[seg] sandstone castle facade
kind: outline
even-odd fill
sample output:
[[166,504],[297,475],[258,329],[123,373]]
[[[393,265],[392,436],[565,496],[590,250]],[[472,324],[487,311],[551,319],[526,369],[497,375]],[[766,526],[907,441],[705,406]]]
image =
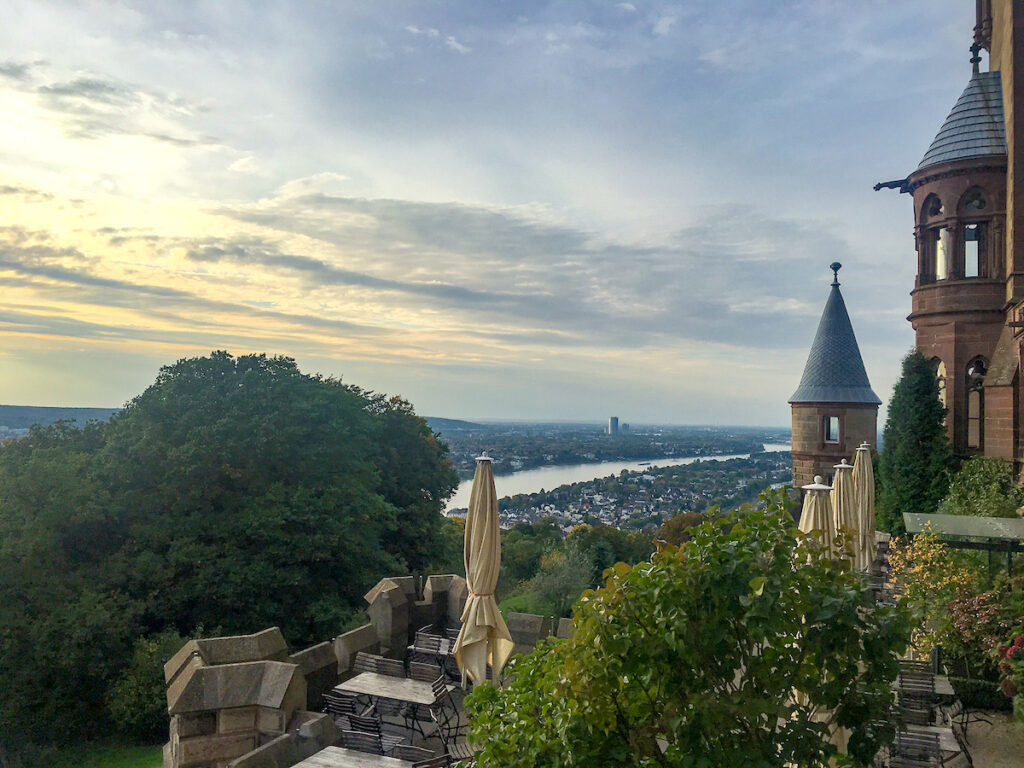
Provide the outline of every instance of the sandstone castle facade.
[[[978,0],[971,61],[973,69],[968,83],[919,164],[906,178],[879,184],[875,188],[894,188],[913,197],[917,270],[909,318],[915,331],[917,348],[933,362],[947,412],[947,425],[953,452],[959,456],[982,455],[1011,460],[1019,477],[1024,453],[1021,435],[1021,362],[1024,343],[1024,75],[1024,4],[1010,0]],[[983,71],[981,51],[988,51],[988,71]]]

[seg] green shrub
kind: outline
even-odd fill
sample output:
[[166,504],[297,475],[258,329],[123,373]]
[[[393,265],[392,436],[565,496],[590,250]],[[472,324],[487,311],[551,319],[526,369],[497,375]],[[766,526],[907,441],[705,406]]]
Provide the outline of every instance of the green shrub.
[[135,642],[130,663],[111,688],[108,695],[108,706],[112,721],[128,737],[142,743],[151,743],[166,737],[168,724],[166,692],[163,670],[164,663],[185,644],[186,640],[172,629],[150,637],[142,637]]
[[965,707],[972,709],[1011,711],[1013,706],[1012,700],[1003,695],[999,688],[998,683],[983,680],[954,677],[950,677],[949,680],[956,694],[960,699]]

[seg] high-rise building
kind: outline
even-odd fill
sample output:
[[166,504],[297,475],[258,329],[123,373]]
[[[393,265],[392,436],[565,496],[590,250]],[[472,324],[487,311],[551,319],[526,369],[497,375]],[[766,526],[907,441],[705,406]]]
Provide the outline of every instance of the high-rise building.
[[607,434],[611,435],[615,435],[619,434],[619,424],[618,417],[612,416],[608,418]]
[[[1012,459],[1018,476],[1021,469],[1021,350],[1024,327],[1024,3],[1007,0],[978,0],[969,81],[917,167],[905,179],[877,184],[876,188],[894,188],[913,196],[917,269],[909,319],[916,333],[916,347],[933,362],[947,412],[947,426],[953,450],[959,456],[982,455]],[[989,51],[989,71],[981,71],[982,51]],[[1017,94],[1022,95],[1020,113],[1015,108]],[[969,34],[964,29],[964,48],[968,48]]]
[[798,388],[789,401],[792,408],[792,447],[794,488],[812,484],[815,474],[830,479],[835,465],[844,457],[852,461],[856,448],[863,442],[876,443],[877,413],[881,401],[871,388],[838,281],[839,263],[832,263],[834,278]]

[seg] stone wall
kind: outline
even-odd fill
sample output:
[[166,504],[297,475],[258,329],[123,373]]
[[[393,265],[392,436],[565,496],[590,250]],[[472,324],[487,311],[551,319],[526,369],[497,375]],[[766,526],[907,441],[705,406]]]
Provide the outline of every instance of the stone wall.
[[[385,577],[366,594],[370,622],[329,640],[290,655],[281,631],[275,627],[252,635],[190,640],[165,665],[171,737],[164,748],[164,768],[287,768],[340,739],[340,733],[330,718],[320,714],[323,693],[350,676],[356,653],[363,652],[404,659],[417,631],[424,629],[437,633],[459,627],[469,590],[464,578],[453,574],[431,575],[421,581],[414,577]],[[531,652],[542,639],[554,633],[555,618],[511,612],[505,617],[518,654]],[[571,619],[557,620],[557,637],[571,636]]]
[[163,768],[227,768],[255,752],[263,756],[243,764],[251,768],[285,768],[337,741],[340,734],[331,719],[307,709],[318,706],[322,691],[337,683],[337,660],[331,643],[324,643],[290,656],[282,634],[276,627],[251,635],[190,640],[165,665],[169,719],[169,739],[163,750]]
[[[861,405],[851,404],[809,404],[800,403],[792,405],[792,451],[794,470],[794,486],[798,488],[811,483],[815,475],[821,475],[828,483],[834,472],[833,467],[845,457],[852,465],[856,450],[864,441],[874,446],[877,440],[877,406],[872,404]],[[829,416],[837,416],[839,420],[839,442],[829,443],[824,442],[824,419]]]

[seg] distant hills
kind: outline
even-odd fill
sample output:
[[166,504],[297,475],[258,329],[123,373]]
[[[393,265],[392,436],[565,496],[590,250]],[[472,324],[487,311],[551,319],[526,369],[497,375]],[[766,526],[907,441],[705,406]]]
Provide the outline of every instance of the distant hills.
[[430,428],[436,432],[447,433],[463,431],[478,431],[487,430],[486,426],[476,423],[460,420],[435,417],[424,417]]
[[[34,406],[0,405],[0,429],[5,427],[9,430],[26,430],[35,425],[47,426],[61,420],[69,420],[81,426],[92,420],[107,421],[115,413],[122,409],[115,408],[38,407]],[[435,417],[425,417],[431,429],[445,433],[487,430],[484,425],[461,420]]]
[[8,405],[0,405],[0,427],[5,427],[9,430],[26,430],[35,425],[47,426],[57,421],[64,420],[72,421],[79,425],[83,425],[92,420],[106,421],[115,413],[122,409],[116,408],[84,408],[62,407],[43,407]]

